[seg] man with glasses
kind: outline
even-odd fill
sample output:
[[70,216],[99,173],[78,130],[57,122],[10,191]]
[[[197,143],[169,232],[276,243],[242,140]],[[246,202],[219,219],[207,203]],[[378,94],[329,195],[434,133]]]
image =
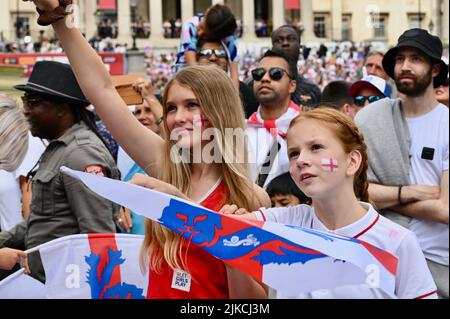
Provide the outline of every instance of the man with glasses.
[[[32,200],[29,218],[8,231],[0,232],[0,248],[5,247],[22,250],[27,250],[61,237],[83,233],[114,233],[116,229],[114,218],[118,215],[119,206],[93,193],[79,181],[61,173],[60,168],[64,166],[88,173],[118,179],[120,175],[112,156],[96,129],[95,124],[86,108],[90,103],[84,96],[69,65],[50,61],[37,62],[27,84],[14,87],[26,93],[22,98],[24,105],[24,113],[30,125],[30,130],[33,136],[48,140],[49,144],[37,164],[39,168],[32,175]],[[38,280],[45,282],[45,274],[38,251],[28,254],[24,267]]]
[[[215,64],[222,69],[228,74],[230,67],[230,63],[229,54],[226,48],[219,42],[207,41],[203,40],[199,40],[197,45],[198,49],[197,54],[197,60],[199,64]],[[258,109],[258,103],[255,98],[250,88],[243,82],[239,80],[239,88],[241,99],[245,111],[246,119]]]
[[349,91],[350,95],[353,99],[354,107],[352,112],[351,117],[354,118],[358,112],[368,105],[390,96],[391,94],[391,90],[386,81],[378,76],[369,75],[365,77],[361,80],[356,82],[350,87]]
[[266,187],[272,179],[280,175],[289,171],[289,161],[287,155],[286,134],[292,120],[301,113],[300,107],[291,100],[291,95],[296,91],[296,64],[289,55],[281,51],[275,51],[269,50],[260,61],[258,67],[252,71],[254,95],[260,104],[258,111],[251,116],[247,122],[247,130],[250,153],[250,158],[254,163],[252,170],[252,174],[256,182],[262,187]]

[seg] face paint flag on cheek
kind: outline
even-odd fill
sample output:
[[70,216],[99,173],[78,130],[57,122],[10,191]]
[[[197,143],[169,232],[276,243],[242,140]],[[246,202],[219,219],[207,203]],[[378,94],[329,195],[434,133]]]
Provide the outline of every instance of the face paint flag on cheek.
[[209,120],[202,114],[200,115],[195,115],[194,118],[193,123],[195,127],[199,127],[206,126],[209,122]]
[[329,159],[323,159],[322,162],[322,169],[327,172],[331,172],[332,173],[338,171],[339,166],[337,160],[331,158]]
[[234,216],[222,215],[181,199],[134,185],[93,175],[74,171],[63,167],[62,172],[80,180],[89,188],[98,194],[141,215],[161,224],[182,236],[225,263],[286,294],[292,296],[321,289],[330,289],[350,285],[365,285],[370,288],[380,289],[390,297],[395,299],[395,278],[398,260],[395,256],[370,244],[357,239],[300,227],[260,221],[249,221]]

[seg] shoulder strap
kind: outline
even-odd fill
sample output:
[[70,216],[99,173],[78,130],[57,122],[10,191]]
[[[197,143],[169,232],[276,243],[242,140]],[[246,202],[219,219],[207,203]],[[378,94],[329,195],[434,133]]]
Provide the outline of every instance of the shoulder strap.
[[275,159],[279,152],[281,148],[281,144],[276,140],[275,141],[272,145],[267,155],[266,160],[262,166],[261,169],[260,173],[257,180],[257,184],[261,187],[263,187],[266,181],[275,161]]

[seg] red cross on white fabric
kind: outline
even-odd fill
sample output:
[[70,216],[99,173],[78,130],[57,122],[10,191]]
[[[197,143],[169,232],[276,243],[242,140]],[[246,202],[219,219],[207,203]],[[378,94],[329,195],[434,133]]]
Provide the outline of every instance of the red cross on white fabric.
[[332,173],[336,171],[337,171],[338,167],[338,161],[333,159],[326,159],[322,160],[322,167],[323,167],[325,171],[332,172]]

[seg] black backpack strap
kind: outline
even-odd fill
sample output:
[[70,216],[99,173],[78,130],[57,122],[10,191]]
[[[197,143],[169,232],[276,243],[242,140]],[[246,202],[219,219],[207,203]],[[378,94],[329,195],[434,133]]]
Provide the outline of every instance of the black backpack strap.
[[266,160],[262,166],[261,169],[260,173],[257,180],[257,184],[261,187],[263,187],[273,166],[275,159],[279,152],[281,148],[281,144],[277,141],[275,141],[272,145],[267,155]]

